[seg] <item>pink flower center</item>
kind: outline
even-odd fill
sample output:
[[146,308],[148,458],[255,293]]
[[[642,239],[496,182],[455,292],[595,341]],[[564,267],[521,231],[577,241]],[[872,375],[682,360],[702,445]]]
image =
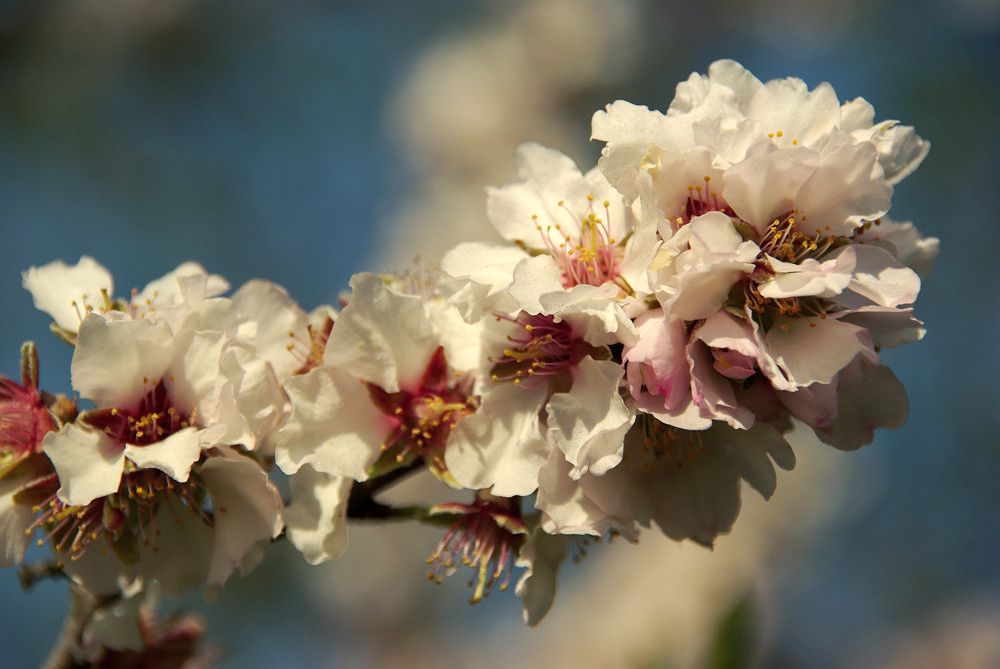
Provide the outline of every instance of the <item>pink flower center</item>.
[[[196,474],[192,473],[188,481],[180,483],[158,468],[138,469],[127,459],[117,492],[81,505],[66,505],[53,492],[32,510],[39,514],[29,532],[40,527],[47,535],[37,543],[41,545],[48,541],[58,552],[69,552],[72,559],[77,559],[93,541],[104,535],[118,556],[127,564],[136,559],[135,547],[137,540],[157,551],[156,538],[160,533],[155,516],[161,504],[166,504],[176,520],[180,512],[199,517],[206,525],[213,526],[213,518],[203,507],[205,491]],[[165,384],[160,379],[143,397],[134,409],[104,409],[85,412],[79,416],[80,421],[102,431],[121,445],[145,446],[160,441],[185,428],[195,426],[196,410],[184,415],[172,406]]]
[[594,210],[594,196],[588,196],[591,210],[586,216],[579,216],[573,212],[561,200],[558,205],[566,210],[573,221],[573,229],[579,221],[579,233],[566,233],[559,224],[542,227],[537,221],[537,215],[532,217],[545,247],[544,251],[551,255],[560,269],[562,285],[567,289],[577,285],[599,286],[616,280],[620,275],[621,254],[615,240],[611,235],[608,222],[610,217],[610,201],[603,202],[605,214],[602,220]]
[[494,363],[492,378],[494,382],[511,381],[518,386],[527,379],[559,376],[568,373],[579,361],[582,356],[580,342],[573,334],[570,324],[565,321],[556,321],[552,315],[530,315],[523,312],[515,319],[497,315],[498,320],[503,319],[522,326],[519,331],[507,337],[510,346],[504,349],[501,357],[490,357],[489,361]]
[[689,193],[686,203],[682,206],[681,217],[675,219],[675,232],[680,226],[689,223],[691,219],[709,212],[717,211],[724,213],[734,219],[738,219],[734,211],[725,201],[721,200],[716,192],[710,190],[709,184],[712,177],[703,176],[705,182],[704,186],[691,184],[686,187]]
[[466,394],[463,384],[454,383],[449,377],[443,347],[438,347],[431,359],[418,385],[414,389],[390,393],[372,384],[366,384],[371,398],[379,409],[393,420],[394,426],[383,444],[382,450],[393,453],[398,461],[414,456],[422,457],[437,472],[445,472],[444,453],[448,437],[460,419],[474,412],[477,405],[477,399]]
[[103,535],[125,565],[129,566],[138,559],[135,548],[138,541],[157,552],[156,538],[161,534],[155,516],[161,503],[166,504],[175,520],[179,523],[179,513],[197,516],[208,526],[214,526],[213,517],[202,507],[205,491],[197,475],[193,472],[187,482],[180,483],[158,469],[134,469],[124,473],[117,491],[110,495],[96,499],[85,505],[66,505],[52,492],[46,500],[32,509],[39,515],[28,530],[29,534],[39,527],[47,534],[36,543],[41,546],[48,541],[58,552],[69,552],[71,561],[78,559],[92,543]]
[[141,446],[157,442],[187,427],[195,426],[197,411],[194,407],[185,415],[172,406],[165,384],[161,379],[145,394],[135,409],[121,409],[117,408],[89,411],[81,415],[81,421],[102,430],[122,445],[129,444]]

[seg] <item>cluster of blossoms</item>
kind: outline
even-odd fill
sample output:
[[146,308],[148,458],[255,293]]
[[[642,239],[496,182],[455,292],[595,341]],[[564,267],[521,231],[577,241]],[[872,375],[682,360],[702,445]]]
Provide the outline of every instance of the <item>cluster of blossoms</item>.
[[[875,427],[898,428],[909,412],[904,389],[879,356],[879,349],[920,339],[925,331],[911,309],[938,242],[886,217],[894,185],[915,169],[930,148],[910,127],[875,121],[872,107],[861,98],[841,104],[828,84],[810,90],[797,78],[760,82],[736,62],[722,61],[681,83],[666,114],[620,101],[593,115],[593,138],[606,143],[598,166],[584,173],[561,152],[527,143],[516,151],[519,182],[488,190],[488,218],[508,243],[464,243],[447,252],[438,268],[414,276],[356,275],[340,310],[325,305],[307,314],[277,285],[253,280],[226,298],[227,282],[191,262],[126,298],[115,297],[109,272],[86,256],[73,268],[59,262],[24,272],[24,283],[61,337],[74,346],[72,388],[94,408],[39,391],[34,348],[25,347],[21,383],[5,378],[0,386],[0,521],[6,565],[21,560],[30,535],[51,546],[68,575],[96,593],[154,580],[168,594],[199,583],[221,586],[234,569],[251,569],[282,533],[312,564],[339,556],[347,548],[347,521],[407,517],[443,527],[443,537],[430,560],[430,576],[437,581],[465,564],[473,568],[473,601],[509,584],[514,567],[525,568],[516,585],[529,624],[536,624],[552,606],[557,568],[588,537],[634,537],[645,526],[708,546],[735,523],[743,480],[767,499],[776,488],[775,466],[791,470],[795,458],[784,436],[798,422],[837,449],[852,450],[872,441]],[[425,469],[444,483],[440,505],[399,508],[375,500],[376,494],[408,473]],[[289,477],[291,500],[283,500],[269,477],[278,470]]]

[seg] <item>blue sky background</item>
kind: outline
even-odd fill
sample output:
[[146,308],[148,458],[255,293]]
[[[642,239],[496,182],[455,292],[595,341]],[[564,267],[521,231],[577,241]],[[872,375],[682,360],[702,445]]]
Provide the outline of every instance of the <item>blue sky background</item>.
[[[376,266],[379,242],[392,233],[387,222],[414,186],[385,111],[419,54],[436,40],[494,21],[514,6],[513,2],[172,2],[159,15],[143,3],[124,3],[84,24],[59,2],[0,2],[0,352],[0,374],[16,375],[20,343],[31,338],[39,344],[44,388],[68,391],[70,350],[47,333],[48,320],[20,287],[20,272],[31,265],[92,254],[113,272],[120,295],[193,258],[237,285],[257,276],[283,284],[306,309],[333,300],[355,271],[390,269]],[[916,307],[929,330],[924,341],[884,355],[909,392],[912,416],[904,428],[849,456],[866,511],[843,517],[786,566],[788,575],[770,624],[780,640],[762,664],[774,667],[850,666],[842,640],[913,622],[944,605],[968,597],[1000,604],[1000,469],[997,257],[1000,246],[997,157],[1000,153],[1000,2],[985,0],[816,3],[800,10],[783,2],[641,2],[643,52],[635,74],[580,98],[577,122],[585,128],[592,112],[618,97],[665,110],[676,82],[723,56],[737,59],[761,79],[796,75],[812,85],[829,80],[842,100],[863,96],[875,106],[877,119],[898,118],[934,144],[920,170],[897,187],[891,215],[941,239],[941,255]],[[283,549],[208,607],[211,639],[234,645],[227,667],[320,666],[343,651],[343,666],[365,666],[365,647],[352,637],[348,614],[313,610],[295,596],[300,558]],[[65,612],[64,586],[47,582],[30,595],[21,594],[14,569],[0,577],[0,634],[7,667],[38,665]],[[484,632],[500,619],[519,621],[519,604],[511,594],[471,610],[458,590],[443,590],[431,617],[467,634]]]

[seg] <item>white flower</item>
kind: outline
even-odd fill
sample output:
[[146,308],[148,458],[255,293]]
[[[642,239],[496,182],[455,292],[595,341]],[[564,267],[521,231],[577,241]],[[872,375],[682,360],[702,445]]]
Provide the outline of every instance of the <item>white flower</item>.
[[202,266],[194,262],[183,263],[165,276],[150,283],[141,291],[134,292],[128,300],[115,298],[113,278],[105,268],[89,256],[82,256],[76,265],[71,267],[59,260],[40,267],[32,267],[22,273],[22,285],[32,294],[36,308],[52,316],[58,328],[71,335],[77,331],[83,319],[91,313],[116,317],[114,312],[122,312],[134,318],[147,318],[154,321],[165,320],[175,327],[194,308],[204,300],[222,294],[230,287],[221,276],[207,274]]
[[[293,474],[307,463],[318,472],[362,481],[367,479],[373,466],[383,455],[401,460],[422,457],[436,474],[448,478],[444,457],[455,425],[475,410],[476,401],[472,393],[473,377],[454,368],[422,298],[391,290],[380,276],[363,273],[352,278],[353,295],[331,330],[322,355],[322,363],[302,375],[291,378],[285,385],[292,402],[292,413],[279,434],[275,460],[285,473]],[[469,352],[455,357],[468,360]]]
[[453,277],[467,279],[475,285],[455,296],[469,319],[494,312],[512,315],[521,310],[531,314],[551,314],[576,310],[600,314],[609,332],[628,328],[625,314],[647,290],[645,268],[656,247],[655,233],[651,225],[640,225],[632,212],[596,168],[583,175],[570,158],[559,152],[530,143],[519,145],[515,158],[521,181],[488,190],[487,210],[491,221],[503,237],[517,244],[517,250],[499,245],[463,244],[447,253],[441,267]]
[[580,473],[593,469],[602,472],[614,466],[621,458],[621,437],[634,418],[617,393],[624,369],[611,359],[609,349],[595,345],[583,335],[594,330],[590,317],[572,313],[559,320],[552,316],[522,314],[515,319],[499,318],[486,330],[486,349],[492,350],[490,380],[483,388],[481,405],[475,414],[458,423],[445,456],[449,471],[462,486],[474,489],[491,488],[499,496],[528,495],[538,487],[538,472],[554,446],[562,450]]
[[[194,516],[207,529],[211,549],[200,567],[189,562],[182,570],[199,574],[211,584],[221,585],[235,566],[247,567],[282,526],[280,498],[257,462],[232,450],[236,446],[252,450],[269,422],[243,413],[246,395],[257,405],[260,393],[271,388],[268,404],[279,408],[285,401],[267,365],[253,365],[252,353],[220,332],[188,329],[173,333],[169,325],[145,320],[109,320],[92,313],[80,324],[72,366],[74,389],[96,406],[58,432],[49,432],[42,444],[62,484],[38,518],[54,548],[78,557],[94,542],[106,538],[127,567],[135,561],[141,538],[157,552],[161,544],[154,536],[168,516]],[[184,540],[169,548],[184,554]],[[154,577],[168,582],[172,577],[152,572]],[[178,587],[191,584],[187,578],[177,578]],[[204,497],[212,499],[211,510],[204,508]],[[153,563],[145,559],[142,569],[150,569]],[[192,562],[199,551],[191,551]]]

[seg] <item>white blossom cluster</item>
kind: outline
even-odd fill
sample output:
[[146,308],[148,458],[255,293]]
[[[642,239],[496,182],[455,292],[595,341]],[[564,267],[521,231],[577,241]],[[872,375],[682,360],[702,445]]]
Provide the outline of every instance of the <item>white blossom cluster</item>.
[[[597,167],[584,172],[559,151],[525,143],[516,152],[519,181],[487,191],[488,218],[508,243],[463,243],[448,252],[438,267],[412,276],[356,275],[341,311],[325,305],[307,314],[278,285],[253,280],[226,298],[227,282],[191,262],[126,298],[116,297],[111,275],[89,256],[73,266],[58,262],[24,272],[24,283],[61,337],[74,346],[72,388],[92,409],[38,390],[35,350],[25,346],[21,383],[5,378],[0,386],[0,519],[4,565],[19,562],[32,535],[55,552],[66,572],[95,593],[154,580],[167,595],[200,584],[222,586],[235,568],[245,573],[282,534],[313,564],[338,556],[347,548],[347,521],[411,518],[442,527],[443,537],[430,561],[430,577],[440,580],[464,564],[475,570],[473,602],[509,581],[514,567],[525,568],[516,585],[528,624],[536,624],[553,604],[557,568],[585,537],[635,539],[639,528],[656,526],[669,537],[709,545],[737,519],[743,480],[767,499],[777,485],[774,465],[791,470],[795,458],[784,436],[798,422],[836,449],[853,450],[872,441],[874,428],[898,428],[908,416],[907,395],[878,352],[924,336],[911,307],[937,252],[937,241],[886,217],[894,185],[918,167],[930,147],[907,126],[875,121],[872,106],[860,98],[842,104],[827,83],[812,90],[794,78],[761,82],[736,62],[721,61],[681,83],[666,114],[618,100],[593,116],[593,138],[606,144]],[[442,482],[440,505],[401,509],[376,501],[375,495],[411,471],[426,468]],[[279,471],[290,477],[291,499],[283,499],[269,477]]]

